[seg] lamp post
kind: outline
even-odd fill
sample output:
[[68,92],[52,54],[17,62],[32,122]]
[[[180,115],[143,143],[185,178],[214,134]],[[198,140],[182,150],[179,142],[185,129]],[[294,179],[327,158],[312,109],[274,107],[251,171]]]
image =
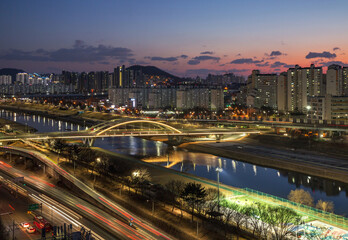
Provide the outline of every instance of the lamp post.
[[[101,159],[99,156],[97,159],[96,157],[96,162],[94,167],[100,163]],[[94,175],[93,188],[94,188],[96,180],[96,174],[94,171]]]
[[221,171],[222,173],[223,169],[219,167],[216,168],[217,176],[217,180],[218,186],[217,184],[218,188],[218,212],[220,212],[220,203],[219,205],[220,201],[220,195],[219,190],[220,188],[219,183],[220,185],[219,180],[219,175]]

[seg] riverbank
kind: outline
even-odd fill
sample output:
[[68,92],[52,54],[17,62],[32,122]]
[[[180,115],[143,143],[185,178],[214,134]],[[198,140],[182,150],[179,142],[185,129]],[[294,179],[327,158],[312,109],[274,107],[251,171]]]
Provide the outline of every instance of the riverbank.
[[[243,189],[220,183],[220,191],[226,198],[238,203],[247,204],[254,202],[260,202],[269,205],[283,206],[291,208],[303,216],[307,217],[306,221],[310,222],[314,220],[319,220],[347,230],[348,226],[346,220],[341,220],[341,216],[337,215],[333,215],[334,217],[339,216],[340,220],[332,221],[333,217],[328,216],[319,212],[316,209],[291,203],[285,199],[280,198],[258,192],[251,189]],[[149,172],[152,178],[151,183],[163,185],[169,181],[174,180],[178,180],[186,183],[191,182],[195,182],[200,184],[207,189],[212,188],[217,188],[217,182],[206,178],[193,175],[189,173],[177,171],[172,169],[149,163],[144,162],[131,156],[127,156],[98,148],[94,148],[95,150],[100,151],[108,155],[112,161],[117,161],[119,164],[130,165],[132,170],[133,171],[140,168],[146,168]],[[131,175],[131,171],[126,174]]]
[[77,109],[71,110],[61,110],[57,107],[48,106],[44,108],[43,105],[37,106],[36,107],[32,105],[28,106],[21,104],[22,105],[16,104],[0,104],[0,109],[8,110],[13,112],[30,114],[43,116],[44,117],[51,118],[57,120],[64,121],[89,127],[98,124],[106,119],[97,118],[97,115],[102,113],[94,114],[88,111],[80,114]]
[[10,120],[2,118],[0,118],[0,131],[2,134],[9,135],[17,133],[25,133],[29,132],[32,133],[37,131],[38,130],[30,126],[23,124]]
[[314,164],[303,162],[304,161],[298,162],[293,161],[290,159],[284,160],[252,154],[245,152],[233,150],[225,146],[224,147],[218,146],[212,146],[215,144],[207,144],[203,143],[199,144],[195,143],[195,144],[186,143],[179,146],[190,151],[200,152],[204,153],[211,154],[218,156],[232,159],[257,165],[290,171],[299,172],[299,173],[308,174],[319,177],[338,181],[348,183],[348,172],[343,170],[333,169],[326,166],[312,165]]

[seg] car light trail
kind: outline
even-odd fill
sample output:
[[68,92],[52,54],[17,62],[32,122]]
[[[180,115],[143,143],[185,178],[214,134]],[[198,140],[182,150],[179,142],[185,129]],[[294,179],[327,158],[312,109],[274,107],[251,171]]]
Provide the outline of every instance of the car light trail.
[[8,168],[12,168],[12,166],[2,161],[0,161],[0,166],[4,166]]
[[123,231],[119,228],[115,226],[112,222],[96,213],[86,207],[83,206],[79,204],[76,204],[76,206],[92,215],[93,216],[97,218],[108,225],[121,233],[126,236],[134,240],[138,240],[138,238],[136,238]]
[[54,211],[64,218],[66,218],[68,220],[77,227],[81,227],[79,226],[83,225],[71,217],[67,214],[60,210],[56,207],[52,205],[46,201],[37,196],[33,195],[35,194],[30,194],[30,196],[40,202],[45,204],[51,208]]
[[[113,208],[121,213],[125,216],[129,218],[130,219],[133,217],[129,214],[123,211],[119,208],[113,204],[104,199],[100,197],[98,198]],[[157,231],[142,223],[138,220],[134,219],[135,222],[143,227],[148,230],[155,234],[155,235],[164,237],[164,238],[168,239],[158,232]]]
[[38,181],[47,185],[51,187],[55,187],[56,186],[39,178],[35,176],[29,176],[32,178]]

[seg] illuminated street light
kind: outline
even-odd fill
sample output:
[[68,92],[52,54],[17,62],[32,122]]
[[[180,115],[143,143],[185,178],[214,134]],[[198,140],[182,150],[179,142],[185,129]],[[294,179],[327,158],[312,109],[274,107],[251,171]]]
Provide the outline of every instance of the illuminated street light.
[[307,105],[306,108],[308,111],[312,108],[311,107],[310,105]]
[[220,190],[219,181],[219,175],[221,171],[222,173],[223,169],[219,167],[216,168],[217,176],[218,190],[218,212],[220,212],[220,203],[219,205],[220,201],[220,197],[219,188]]
[[133,177],[138,177],[139,176],[139,172],[137,171],[136,171],[132,173]]
[[[94,190],[96,179],[96,172],[94,172],[94,179],[93,184],[93,188]],[[100,163],[101,162],[101,158],[99,157],[97,158],[96,159],[96,165]]]

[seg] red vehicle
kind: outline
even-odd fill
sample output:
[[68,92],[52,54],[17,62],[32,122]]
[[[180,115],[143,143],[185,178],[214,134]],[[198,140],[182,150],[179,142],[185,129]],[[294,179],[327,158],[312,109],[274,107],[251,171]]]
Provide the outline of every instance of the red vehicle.
[[45,220],[42,216],[38,216],[34,217],[34,225],[39,229],[43,229],[45,226],[46,232],[49,232],[51,229],[52,228],[50,223]]

